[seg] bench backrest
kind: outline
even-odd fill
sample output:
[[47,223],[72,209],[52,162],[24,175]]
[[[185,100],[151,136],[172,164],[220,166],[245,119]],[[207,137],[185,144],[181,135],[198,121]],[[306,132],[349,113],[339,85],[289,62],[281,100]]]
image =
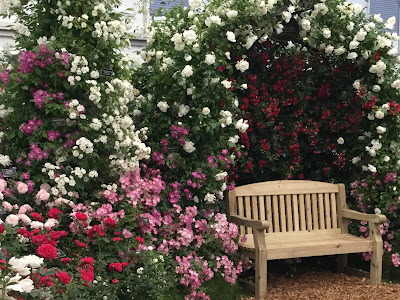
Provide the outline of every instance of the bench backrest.
[[[273,181],[257,183],[238,187],[228,193],[228,215],[237,215],[257,220],[267,220],[271,222],[267,233],[301,232],[329,231],[336,232],[347,232],[347,223],[341,217],[341,209],[346,207],[345,189],[343,184],[334,184],[322,182],[299,180],[285,180],[281,181]],[[240,234],[251,234],[253,230],[249,227],[240,226]]]

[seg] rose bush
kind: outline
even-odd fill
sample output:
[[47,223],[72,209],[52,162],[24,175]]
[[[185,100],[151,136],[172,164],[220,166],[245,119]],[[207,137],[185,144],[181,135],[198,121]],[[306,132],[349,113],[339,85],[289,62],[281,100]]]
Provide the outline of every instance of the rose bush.
[[[179,181],[180,175],[199,169],[199,152],[194,150],[196,135],[203,147],[215,147],[200,151],[204,156],[220,154],[221,148],[239,163],[235,169],[228,165],[229,181],[235,180],[239,183],[276,179],[299,178],[350,183],[355,181],[353,195],[357,197],[361,210],[371,212],[378,208],[391,219],[395,219],[398,199],[397,179],[385,180],[386,176],[397,178],[398,161],[398,101],[399,79],[397,50],[393,46],[393,42],[398,40],[397,34],[390,32],[395,23],[395,17],[384,21],[379,15],[365,16],[361,7],[337,0],[317,1],[310,6],[303,1],[213,1],[208,5],[192,0],[188,9],[177,8],[153,26],[148,48],[143,55],[145,73],[133,80],[150,101],[143,106],[142,124],[149,127],[149,144],[161,154],[152,158],[169,174],[174,174],[167,159],[185,158],[176,165],[172,164],[172,169],[180,170],[170,180],[169,191],[175,191],[176,182],[185,187],[187,179]],[[398,245],[391,247],[391,240],[399,229],[394,220],[382,227],[386,250],[397,251]],[[196,198],[207,201],[217,191],[215,186],[209,186]],[[180,135],[171,131],[172,126],[182,127]],[[193,192],[188,197],[180,190],[181,197],[192,200]],[[224,135],[235,126],[239,132]],[[172,142],[177,144],[171,152],[167,147]],[[398,266],[398,255],[394,252],[394,265]],[[299,38],[292,33],[298,24]],[[191,141],[186,152],[182,146]],[[237,148],[239,134],[242,149]],[[208,170],[204,162],[201,171]]]

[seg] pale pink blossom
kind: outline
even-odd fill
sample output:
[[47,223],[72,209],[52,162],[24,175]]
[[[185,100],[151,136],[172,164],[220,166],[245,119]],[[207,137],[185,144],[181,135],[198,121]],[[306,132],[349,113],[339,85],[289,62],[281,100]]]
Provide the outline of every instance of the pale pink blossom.
[[12,225],[13,227],[17,226],[19,221],[19,217],[17,215],[11,214],[7,216],[5,220],[5,223],[8,224]]
[[33,229],[42,229],[44,226],[45,225],[41,222],[37,221],[33,221],[32,223],[31,221],[30,227]]
[[21,206],[18,213],[21,214],[26,214],[24,213],[29,212],[33,210],[31,206],[29,204],[25,204]]
[[23,194],[27,193],[28,191],[28,185],[22,182],[17,182],[17,189],[18,193]]
[[42,189],[36,194],[36,198],[35,203],[39,205],[42,201],[47,201],[49,199],[50,195],[46,190]]
[[58,226],[59,222],[55,219],[51,218],[47,220],[44,225],[45,228],[52,228]]
[[3,208],[8,211],[12,211],[13,207],[9,202],[5,201],[3,201],[2,204]]
[[7,186],[7,182],[3,179],[0,179],[0,192],[3,192]]
[[30,225],[32,221],[26,214],[19,214],[18,216],[21,221],[26,225]]

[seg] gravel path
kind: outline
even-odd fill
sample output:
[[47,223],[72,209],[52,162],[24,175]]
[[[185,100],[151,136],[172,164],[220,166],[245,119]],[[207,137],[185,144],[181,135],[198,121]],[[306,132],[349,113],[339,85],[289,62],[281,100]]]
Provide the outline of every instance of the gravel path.
[[[324,272],[309,272],[302,274],[298,274],[292,277],[287,277],[274,275],[268,276],[268,300],[289,300],[312,299],[343,300],[378,300],[382,299],[389,300],[400,300],[400,284],[396,284],[384,283],[379,286],[374,286],[370,285],[369,279],[351,276],[343,274]],[[255,298],[250,297],[245,300],[254,300]]]

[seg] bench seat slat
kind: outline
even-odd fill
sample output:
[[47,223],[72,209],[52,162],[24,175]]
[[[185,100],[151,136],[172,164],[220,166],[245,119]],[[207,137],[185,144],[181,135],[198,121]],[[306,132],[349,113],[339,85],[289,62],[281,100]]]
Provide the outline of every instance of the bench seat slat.
[[[373,247],[371,240],[354,236],[349,234],[314,235],[310,233],[308,237],[294,236],[290,238],[283,238],[284,234],[277,234],[276,238],[266,237],[266,241],[268,256],[267,255],[268,260],[282,259],[314,256],[331,255],[349,253],[355,253],[372,251]],[[254,251],[254,245],[252,236],[248,236],[246,243],[239,244],[247,251]]]

